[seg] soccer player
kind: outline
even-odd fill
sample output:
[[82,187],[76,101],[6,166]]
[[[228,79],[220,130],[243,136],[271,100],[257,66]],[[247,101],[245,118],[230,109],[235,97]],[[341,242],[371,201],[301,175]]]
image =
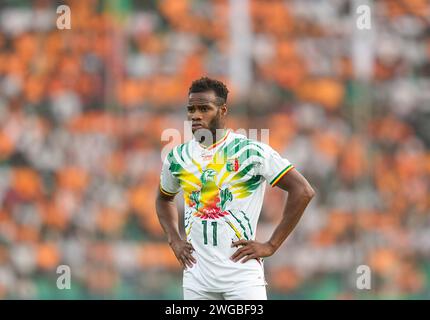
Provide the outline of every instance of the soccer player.
[[[193,82],[189,90],[187,112],[192,125],[193,139],[172,149],[164,161],[160,178],[159,192],[156,201],[156,207],[158,218],[176,257],[184,269],[183,278],[183,292],[185,300],[239,300],[267,300],[263,263],[263,258],[273,255],[295,227],[314,194],[312,187],[287,159],[283,158],[268,145],[225,129],[225,120],[228,112],[227,101],[228,90],[222,82],[205,77]],[[266,180],[272,187],[276,186],[288,192],[288,198],[282,218],[267,242],[255,242],[256,229],[264,197]],[[178,212],[174,202],[175,195],[183,189],[184,198],[184,213],[185,235],[182,240],[178,225]]]

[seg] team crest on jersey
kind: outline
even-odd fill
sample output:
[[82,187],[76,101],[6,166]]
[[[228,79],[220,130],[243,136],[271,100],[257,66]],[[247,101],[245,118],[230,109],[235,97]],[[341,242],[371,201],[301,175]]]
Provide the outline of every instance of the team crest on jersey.
[[227,159],[227,162],[226,167],[227,171],[232,172],[237,172],[239,169],[239,162],[238,158],[229,158],[231,159]]

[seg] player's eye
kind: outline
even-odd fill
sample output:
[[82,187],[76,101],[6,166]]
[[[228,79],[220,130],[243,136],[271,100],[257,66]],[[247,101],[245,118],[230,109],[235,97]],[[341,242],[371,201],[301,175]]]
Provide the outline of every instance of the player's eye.
[[191,106],[187,107],[187,109],[188,113],[192,113],[195,112],[195,107]]
[[205,106],[201,106],[200,109],[201,112],[207,112],[208,110],[209,109]]

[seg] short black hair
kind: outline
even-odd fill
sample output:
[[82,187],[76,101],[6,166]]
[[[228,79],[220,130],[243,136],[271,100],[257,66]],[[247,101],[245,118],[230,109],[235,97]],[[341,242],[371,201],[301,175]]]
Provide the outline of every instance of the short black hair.
[[215,91],[214,92],[217,98],[217,105],[221,105],[227,102],[227,99],[229,91],[224,83],[218,80],[205,77],[203,77],[194,81],[193,81],[189,89],[189,94],[192,93],[211,91]]

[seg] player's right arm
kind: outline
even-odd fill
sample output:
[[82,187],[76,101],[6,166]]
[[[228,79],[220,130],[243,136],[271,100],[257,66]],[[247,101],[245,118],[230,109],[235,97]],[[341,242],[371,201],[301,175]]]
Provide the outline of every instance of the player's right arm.
[[160,183],[156,200],[156,211],[160,224],[175,255],[183,268],[190,267],[196,262],[192,254],[193,248],[191,244],[181,238],[178,225],[178,212],[174,200],[175,196],[180,188],[178,179],[170,172],[170,164],[167,156],[164,162],[160,178]]
[[174,202],[174,196],[165,194],[159,187],[159,190],[156,201],[156,210],[159,221],[167,237],[169,245],[170,245],[176,257],[182,266],[183,268],[190,267],[196,262],[192,254],[193,248],[191,244],[185,240],[181,239],[178,227],[178,214],[176,206]]

